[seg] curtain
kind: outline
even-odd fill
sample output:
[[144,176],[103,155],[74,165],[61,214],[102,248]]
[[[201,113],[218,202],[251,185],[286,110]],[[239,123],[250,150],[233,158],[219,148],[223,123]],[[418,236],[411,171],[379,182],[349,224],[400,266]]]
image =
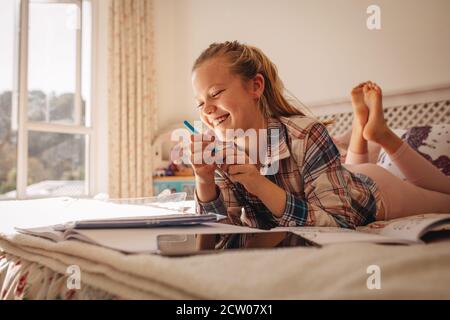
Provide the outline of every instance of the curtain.
[[109,27],[109,62],[108,90],[109,138],[109,196],[115,198],[145,197],[152,195],[152,155],[151,144],[156,127],[155,87],[153,45],[153,0],[112,0],[110,4]]

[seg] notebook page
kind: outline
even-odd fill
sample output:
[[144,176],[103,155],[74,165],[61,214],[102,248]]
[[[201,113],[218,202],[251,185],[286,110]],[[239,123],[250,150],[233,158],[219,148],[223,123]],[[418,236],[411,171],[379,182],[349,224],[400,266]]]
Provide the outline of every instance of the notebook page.
[[397,221],[393,221],[381,230],[380,234],[392,237],[411,240],[412,241],[419,241],[423,234],[424,234],[431,228],[440,222],[450,221],[450,215],[439,214],[434,216],[432,215],[429,216],[425,215],[418,215],[407,218],[401,219]]
[[412,241],[387,237],[382,235],[359,232],[354,230],[349,229],[326,227],[298,227],[296,228],[289,228],[290,231],[295,233],[306,239],[311,241],[320,245],[324,245],[340,243],[358,242],[371,243],[385,243],[406,244],[410,244]]

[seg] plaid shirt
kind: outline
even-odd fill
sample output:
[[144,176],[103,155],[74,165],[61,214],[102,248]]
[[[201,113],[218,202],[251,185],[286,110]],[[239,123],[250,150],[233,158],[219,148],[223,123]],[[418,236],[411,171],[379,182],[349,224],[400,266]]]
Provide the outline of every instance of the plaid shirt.
[[[267,229],[278,226],[326,226],[352,228],[375,221],[375,216],[380,207],[380,194],[373,180],[363,174],[353,173],[349,171],[341,164],[339,151],[334,144],[325,126],[316,120],[308,117],[295,116],[287,118],[269,119],[268,124],[268,141],[275,130],[280,133],[278,141],[277,152],[270,159],[272,165],[278,160],[278,171],[274,174],[265,177],[286,191],[286,201],[285,210],[281,218],[274,217],[265,205],[255,196],[251,194],[239,183],[234,183],[230,180],[216,176],[216,185],[218,192],[218,198],[210,202],[200,202],[196,195],[197,213],[211,212],[228,216],[230,223],[258,228]],[[243,207],[245,214],[240,214]]]

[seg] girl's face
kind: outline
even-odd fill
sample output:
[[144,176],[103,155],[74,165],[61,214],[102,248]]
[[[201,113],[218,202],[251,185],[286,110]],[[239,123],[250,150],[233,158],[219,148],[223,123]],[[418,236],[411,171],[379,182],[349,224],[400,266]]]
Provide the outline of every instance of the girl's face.
[[259,110],[257,102],[264,89],[264,79],[260,74],[246,83],[237,75],[231,73],[227,62],[225,58],[212,58],[201,64],[192,74],[192,83],[198,110],[199,108],[201,120],[210,128],[213,129],[220,140],[224,141],[226,138],[226,129],[242,129],[245,131],[250,128],[259,128],[262,116]]

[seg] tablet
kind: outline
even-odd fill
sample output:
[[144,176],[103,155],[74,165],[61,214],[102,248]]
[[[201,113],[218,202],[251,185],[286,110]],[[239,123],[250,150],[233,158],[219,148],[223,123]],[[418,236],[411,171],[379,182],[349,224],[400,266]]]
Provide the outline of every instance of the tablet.
[[281,247],[312,246],[317,246],[308,240],[294,233],[287,231],[275,231],[273,232],[239,233],[228,233],[196,234],[162,234],[157,236],[157,253],[166,256],[180,256],[201,254],[222,252],[226,250],[259,249]]

